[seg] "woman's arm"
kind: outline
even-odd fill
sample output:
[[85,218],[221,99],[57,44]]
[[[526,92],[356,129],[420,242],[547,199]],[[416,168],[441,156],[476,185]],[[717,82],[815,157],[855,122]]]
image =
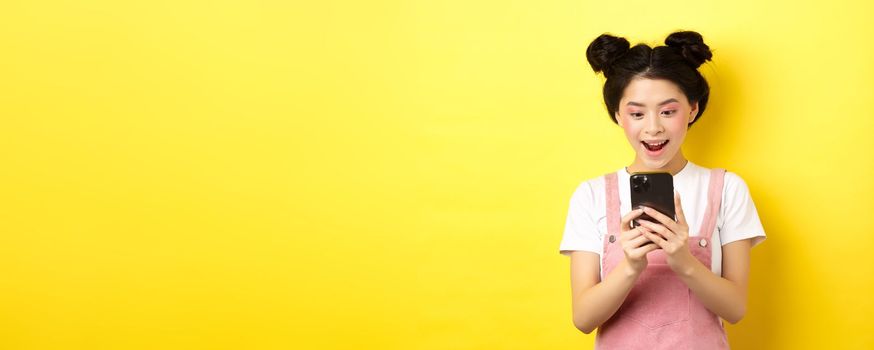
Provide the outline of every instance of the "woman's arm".
[[571,268],[572,305],[573,321],[575,327],[588,334],[607,320],[615,313],[623,302],[634,285],[640,273],[633,270],[624,258],[599,284],[600,274],[600,256],[596,253],[585,251],[572,251],[571,256]]
[[676,221],[651,208],[645,208],[644,211],[657,220],[660,224],[644,220],[637,220],[642,226],[651,230],[644,234],[662,248],[667,255],[667,262],[676,273],[707,308],[732,324],[739,322],[745,314],[750,251],[752,246],[750,238],[731,242],[722,246],[723,277],[718,276],[691,254],[688,245],[688,226],[678,193],[675,190]]
[[618,309],[624,301],[640,275],[648,266],[647,254],[659,247],[654,244],[647,244],[651,241],[643,235],[644,228],[630,228],[630,222],[642,214],[642,210],[634,209],[620,219],[620,232],[618,244],[622,247],[623,258],[605,277],[603,281],[599,281],[601,272],[600,257],[597,253],[582,251],[573,251],[571,257],[572,301],[573,322],[576,327],[587,334],[609,319]]
[[710,310],[732,324],[739,322],[746,313],[747,288],[751,243],[751,239],[743,239],[722,245],[722,273],[724,277],[718,276],[711,271],[710,267],[705,266],[696,258],[690,255],[691,259],[687,269],[678,275],[705,306]]

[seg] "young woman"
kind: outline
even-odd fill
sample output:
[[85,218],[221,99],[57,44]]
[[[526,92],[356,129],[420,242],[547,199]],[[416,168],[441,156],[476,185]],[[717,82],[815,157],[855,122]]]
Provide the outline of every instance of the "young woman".
[[[685,158],[681,149],[687,131],[704,112],[709,96],[709,86],[697,68],[713,56],[701,35],[691,31],[680,31],[668,35],[664,46],[630,45],[626,39],[606,34],[600,35],[587,47],[587,58],[595,72],[603,72],[606,78],[602,93],[611,119],[621,127],[636,156],[628,167],[580,183],[571,197],[566,225],[560,245],[560,253],[570,257],[573,324],[587,334],[598,328],[595,349],[729,349],[722,320],[737,324],[745,314],[750,249],[765,240],[765,234],[746,184],[738,175],[718,168],[708,169],[693,163]],[[676,220],[649,208],[630,208],[629,174],[654,171],[669,172],[674,177]],[[649,214],[655,221],[637,219],[643,213]],[[634,228],[630,224],[633,219],[640,224]]]

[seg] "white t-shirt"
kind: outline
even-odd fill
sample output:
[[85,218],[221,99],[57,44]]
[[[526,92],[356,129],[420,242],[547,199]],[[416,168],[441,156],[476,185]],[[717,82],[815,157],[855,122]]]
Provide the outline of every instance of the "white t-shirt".
[[[766,238],[764,230],[746,184],[739,176],[727,170],[724,177],[722,200],[715,230],[711,237],[712,256],[711,269],[716,275],[721,276],[721,267],[722,245],[742,239],[752,238],[752,246],[756,246]],[[603,175],[581,182],[571,196],[566,223],[559,250],[561,254],[569,256],[571,250],[583,250],[603,254],[603,237],[607,234],[606,217],[605,182]],[[689,236],[698,236],[706,207],[710,170],[688,161],[683,169],[673,177],[674,187],[679,193],[683,211],[689,226]],[[620,217],[631,211],[629,181],[630,175],[624,167],[618,171],[618,189],[620,201]]]

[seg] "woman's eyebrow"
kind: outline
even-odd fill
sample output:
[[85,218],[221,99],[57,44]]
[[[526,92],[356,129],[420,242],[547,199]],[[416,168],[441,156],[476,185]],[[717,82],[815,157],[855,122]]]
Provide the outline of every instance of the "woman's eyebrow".
[[[659,106],[672,102],[677,102],[679,101],[673,98],[670,98],[658,104]],[[644,107],[645,105],[641,103],[630,101],[625,105],[631,105],[635,106]]]

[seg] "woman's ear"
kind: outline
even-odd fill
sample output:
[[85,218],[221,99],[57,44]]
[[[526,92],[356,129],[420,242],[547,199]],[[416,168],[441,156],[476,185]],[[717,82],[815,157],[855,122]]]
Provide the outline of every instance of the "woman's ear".
[[624,128],[623,123],[623,121],[618,112],[615,112],[614,117],[617,122],[617,123],[619,126]]
[[698,102],[695,102],[692,106],[691,112],[690,113],[689,124],[692,124],[695,120],[697,118],[698,110]]

